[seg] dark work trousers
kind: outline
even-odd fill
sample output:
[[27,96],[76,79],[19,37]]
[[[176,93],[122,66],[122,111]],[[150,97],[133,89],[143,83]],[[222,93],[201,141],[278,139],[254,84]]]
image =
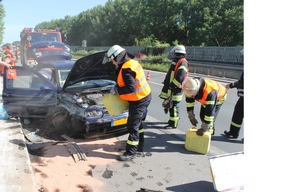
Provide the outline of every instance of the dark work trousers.
[[178,125],[179,119],[179,103],[181,102],[173,101],[172,102],[172,106],[169,110],[169,115],[170,115],[169,119],[168,124],[173,126],[175,129]]
[[[221,107],[223,104],[224,103],[217,105],[215,107],[215,111],[214,120],[210,126],[211,127],[209,128],[214,130],[215,128],[214,124],[216,119]],[[201,106],[200,113],[200,117],[201,121],[204,121],[205,113],[205,107],[203,106]]]
[[244,97],[240,96],[235,106],[232,118],[232,120],[230,128],[230,132],[235,134],[239,135],[239,132],[243,122],[244,114]]
[[[127,123],[127,126],[129,134],[126,146],[126,152],[130,154],[136,154],[138,147],[138,151],[143,151],[144,141],[144,134],[142,120],[145,112],[151,101],[151,96],[150,94],[150,99],[144,98],[139,101],[135,101],[133,102],[129,101],[129,115]],[[139,129],[141,133],[139,136]]]

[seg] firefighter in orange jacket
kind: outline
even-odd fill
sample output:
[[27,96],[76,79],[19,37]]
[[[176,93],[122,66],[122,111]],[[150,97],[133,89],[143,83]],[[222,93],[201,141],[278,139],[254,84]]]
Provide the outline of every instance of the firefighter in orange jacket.
[[[7,74],[7,78],[10,79],[16,79],[16,73],[15,69],[10,69],[13,67],[11,66],[16,66],[16,63],[14,55],[12,53],[13,45],[11,44],[9,44],[6,48],[3,54],[2,62],[1,65],[2,65],[0,69],[1,69],[1,73],[3,76],[4,72],[4,66],[5,66],[9,69]],[[7,65],[8,63],[9,65],[9,66]]]
[[183,87],[184,92],[186,96],[186,104],[188,116],[189,119],[194,126],[199,122],[195,119],[194,110],[195,101],[201,102],[200,118],[202,122],[201,128],[197,130],[197,134],[201,136],[203,135],[205,131],[209,131],[213,136],[215,131],[214,123],[216,119],[220,109],[222,105],[226,99],[227,93],[227,89],[222,85],[218,82],[207,78],[199,78],[201,79],[193,78],[189,78],[185,83]]
[[[6,67],[7,69],[11,69],[12,67],[12,65],[5,61],[0,60],[0,66],[2,67]],[[1,75],[3,75],[2,72]]]
[[143,152],[144,142],[144,132],[142,122],[143,117],[144,119],[144,113],[147,109],[150,103],[152,98],[151,89],[146,79],[144,71],[142,67],[137,61],[133,59],[135,57],[129,53],[127,53],[125,49],[118,45],[113,45],[107,52],[103,60],[103,64],[108,63],[110,60],[116,66],[117,82],[115,86],[111,89],[111,93],[115,94],[118,93],[121,99],[128,101],[129,105],[129,114],[127,124],[127,126],[129,133],[128,139],[126,145],[126,150],[123,154],[118,157],[118,160],[123,161],[127,161],[132,159],[136,157],[137,152]]
[[[12,54],[13,47],[12,43],[11,45],[10,43],[5,51],[5,61],[12,65],[12,66],[16,66],[16,62],[15,58],[16,59],[13,53]],[[8,69],[7,74],[7,79],[14,80],[16,79],[16,70],[14,69]]]
[[10,57],[12,59],[10,60],[15,60],[15,57],[13,53],[12,54],[13,46],[12,44],[8,44],[4,52],[4,56],[5,55],[4,57]]

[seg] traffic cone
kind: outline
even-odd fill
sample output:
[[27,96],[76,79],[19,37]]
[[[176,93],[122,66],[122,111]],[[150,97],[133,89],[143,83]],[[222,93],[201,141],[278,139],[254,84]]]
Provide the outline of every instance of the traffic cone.
[[150,81],[150,72],[147,72],[146,80],[149,81]]

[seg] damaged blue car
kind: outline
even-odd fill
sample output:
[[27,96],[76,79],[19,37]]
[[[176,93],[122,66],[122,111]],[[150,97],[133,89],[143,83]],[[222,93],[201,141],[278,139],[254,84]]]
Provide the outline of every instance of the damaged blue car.
[[[105,52],[99,52],[84,57],[76,61],[61,58],[50,60],[41,60],[35,68],[20,66],[16,66],[11,69],[6,69],[3,78],[3,91],[2,95],[3,103],[7,112],[10,117],[18,117],[23,125],[27,125],[36,119],[45,119],[51,122],[50,132],[56,132],[59,134],[77,135],[82,134],[108,135],[128,131],[126,126],[128,115],[127,109],[123,113],[113,116],[111,116],[103,102],[104,95],[110,92],[110,90],[115,84],[116,78],[114,64],[102,65],[102,62]],[[16,79],[9,79],[9,70],[15,70],[16,74]]]

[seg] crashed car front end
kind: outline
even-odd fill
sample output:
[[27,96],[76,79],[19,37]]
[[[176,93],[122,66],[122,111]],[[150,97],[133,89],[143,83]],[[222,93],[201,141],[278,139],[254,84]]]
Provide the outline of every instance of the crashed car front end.
[[[120,114],[119,115],[111,116],[108,111],[103,102],[104,94],[108,94],[111,86],[107,86],[104,91],[103,88],[92,88],[79,92],[73,94],[65,92],[59,95],[60,106],[64,108],[69,112],[72,122],[73,131],[81,133],[82,132],[86,134],[92,133],[99,134],[107,134],[111,133],[127,131],[126,125],[128,116],[128,112],[127,110]],[[79,87],[83,86],[81,83]],[[76,87],[73,88],[76,89]]]

